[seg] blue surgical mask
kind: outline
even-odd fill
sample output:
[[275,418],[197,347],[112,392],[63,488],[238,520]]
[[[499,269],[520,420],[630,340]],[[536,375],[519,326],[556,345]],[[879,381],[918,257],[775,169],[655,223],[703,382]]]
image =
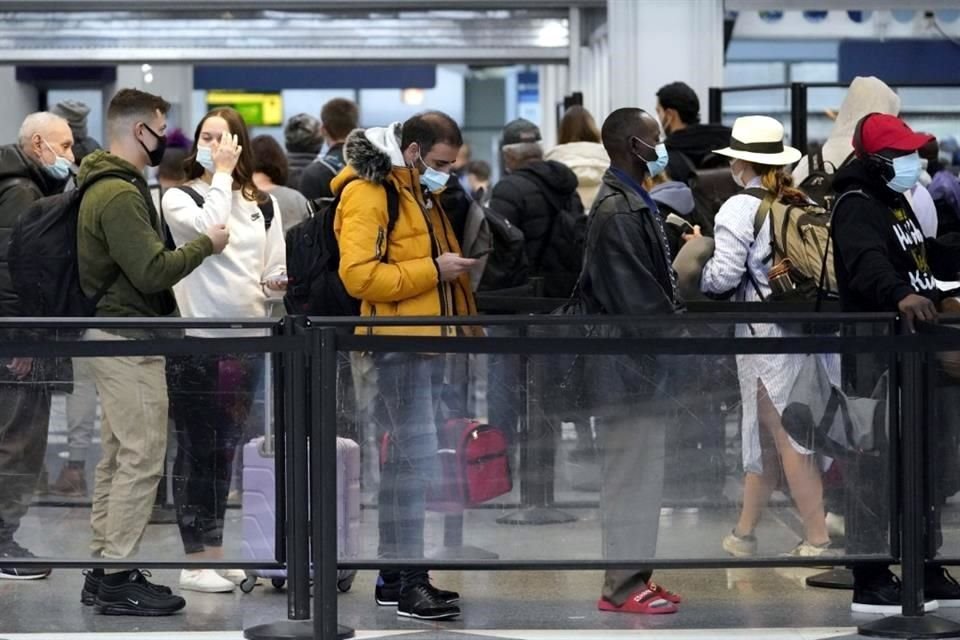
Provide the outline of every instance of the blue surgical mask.
[[211,173],[215,173],[215,166],[212,155],[212,148],[208,146],[197,146],[196,162],[206,170]]
[[668,153],[664,143],[659,143],[655,146],[651,146],[640,138],[635,138],[643,145],[655,150],[657,154],[657,159],[652,161],[643,159],[638,153],[638,156],[646,162],[650,176],[654,177],[662,173],[667,168],[669,160]]
[[918,182],[922,169],[921,160],[917,151],[912,154],[895,158],[892,161],[895,174],[893,178],[887,182],[887,186],[892,190],[898,193],[904,193],[912,188]]
[[53,164],[47,165],[43,165],[44,170],[52,177],[59,181],[66,180],[72,172],[73,164],[70,160],[62,156],[58,155],[51,145],[44,140],[43,142],[54,155],[56,159]]
[[432,193],[439,193],[445,189],[450,179],[450,174],[439,171],[428,166],[421,158],[421,162],[425,168],[420,177],[421,184],[425,187]]

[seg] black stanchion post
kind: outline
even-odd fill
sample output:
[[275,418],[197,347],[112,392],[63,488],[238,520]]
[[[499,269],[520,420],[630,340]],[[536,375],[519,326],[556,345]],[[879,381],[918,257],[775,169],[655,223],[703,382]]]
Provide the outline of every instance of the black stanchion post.
[[309,332],[312,364],[311,375],[310,486],[313,490],[311,502],[312,524],[312,552],[314,571],[314,601],[313,638],[320,640],[343,640],[355,636],[352,629],[337,624],[337,573],[338,555],[337,532],[337,423],[337,336],[335,328],[326,327]]
[[[309,527],[308,512],[309,498],[307,441],[307,414],[309,395],[305,344],[303,349],[283,354],[283,402],[285,463],[285,512],[290,515],[289,525],[286,529],[286,558],[288,597],[288,620],[256,626],[245,630],[243,636],[249,640],[285,640],[297,638],[312,638],[312,626],[303,622],[310,618]],[[284,335],[305,337],[306,318],[300,317],[287,317],[284,322]]]
[[710,87],[708,97],[709,123],[714,124],[718,124],[722,123],[722,110],[723,92],[721,88],[717,87]]
[[[525,377],[525,413],[520,464],[521,492],[521,510],[497,519],[499,524],[530,525],[542,525],[567,523],[577,521],[576,517],[553,507],[553,483],[556,437],[546,419],[542,402],[543,384],[542,362],[528,354],[523,357]],[[539,290],[535,295],[542,293],[542,279],[538,279]]]
[[803,83],[791,83],[791,141],[794,147],[798,148],[805,155],[808,141],[807,132],[808,107],[807,100],[808,86]]
[[[902,466],[901,571],[902,615],[884,618],[858,627],[858,634],[871,637],[923,639],[960,637],[960,624],[937,616],[924,616],[925,530],[925,507],[927,499],[924,489],[925,471],[924,466],[924,436],[927,426],[927,408],[924,403],[926,386],[929,382],[925,365],[926,354],[911,350],[902,356],[901,394],[902,420],[901,439]],[[917,340],[917,350],[923,347]]]

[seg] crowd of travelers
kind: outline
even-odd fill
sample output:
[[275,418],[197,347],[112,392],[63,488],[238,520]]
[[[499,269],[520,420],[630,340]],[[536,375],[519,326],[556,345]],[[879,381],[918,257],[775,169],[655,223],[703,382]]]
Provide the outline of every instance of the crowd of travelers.
[[[698,95],[681,81],[660,88],[654,114],[638,108],[619,108],[598,124],[583,106],[573,106],[561,118],[557,145],[546,150],[538,125],[520,118],[506,124],[499,137],[499,180],[485,160],[472,160],[459,124],[441,111],[424,111],[403,122],[361,128],[357,104],[340,98],[324,104],[318,118],[302,113],[288,120],[281,143],[269,135],[253,137],[240,112],[220,107],[202,116],[191,139],[168,126],[169,102],[134,88],[117,92],[107,110],[104,149],[88,134],[86,105],[69,101],[24,119],[17,142],[0,148],[0,306],[6,317],[36,315],[16,278],[18,257],[9,241],[24,216],[41,210],[50,197],[76,193],[76,263],[80,289],[98,318],[264,318],[286,308],[341,314],[292,274],[300,228],[326,213],[337,248],[334,279],[352,314],[373,318],[476,316],[478,292],[554,298],[573,314],[667,316],[683,313],[691,300],[774,301],[798,296],[819,301],[830,284],[844,311],[897,311],[910,323],[936,320],[960,274],[960,182],[939,157],[934,136],[913,131],[901,118],[898,95],[874,77],[853,81],[827,141],[808,155],[788,145],[782,123],[767,116],[742,116],[731,126],[701,123]],[[174,425],[173,500],[184,553],[192,561],[222,562],[228,496],[263,366],[254,358],[188,355],[75,358],[67,389],[46,359],[14,358],[0,369],[0,579],[28,580],[48,577],[51,570],[16,563],[34,555],[15,538],[35,493],[91,498],[91,557],[135,563],[165,473],[169,418]],[[833,460],[798,442],[784,413],[809,362],[803,355],[737,355],[743,483],[742,509],[720,545],[733,557],[758,554],[757,525],[783,477],[802,525],[802,539],[789,554],[800,558],[869,553],[883,547],[889,484],[879,455],[846,464],[847,504],[829,504],[824,478]],[[612,356],[587,360],[582,398],[591,415],[576,421],[577,447],[601,456],[603,555],[607,560],[655,558],[665,483],[664,461],[674,417],[667,390],[690,372],[681,359]],[[357,409],[389,436],[380,454],[377,516],[381,559],[424,558],[426,502],[438,454],[437,404],[449,394],[450,360],[431,354],[392,353],[351,357]],[[168,615],[185,608],[185,599],[133,568],[86,571],[80,600],[105,615]],[[379,572],[375,603],[416,619],[445,620],[460,615],[460,594],[435,586],[421,565]],[[650,569],[607,570],[597,607],[602,611],[642,614],[675,613],[682,597],[653,582]],[[509,356],[489,357],[489,422],[514,431],[520,417],[519,364]],[[853,611],[879,613],[900,611],[900,583],[885,565],[854,565]],[[814,274],[803,272],[804,259],[777,244],[796,210],[827,218],[828,251]],[[68,457],[53,483],[44,476],[52,394],[67,391]],[[189,568],[180,575],[180,591],[231,592],[244,572]],[[960,586],[944,568],[929,566],[926,575],[927,607],[960,605]],[[483,336],[478,326],[374,326],[375,335]],[[798,336],[810,328],[769,323],[736,326],[737,338]],[[125,341],[151,337],[149,330],[89,329],[86,340]],[[85,471],[99,407],[100,459],[89,491]],[[833,385],[842,385],[840,356],[822,355],[815,366]],[[718,175],[728,194],[716,207],[697,189]],[[653,335],[628,324],[600,328],[606,337]],[[841,512],[846,516],[845,547],[838,547],[828,523]],[[216,339],[223,330],[191,329],[183,340]],[[222,400],[224,379],[232,380],[228,403]],[[7,339],[36,339],[27,332]]]

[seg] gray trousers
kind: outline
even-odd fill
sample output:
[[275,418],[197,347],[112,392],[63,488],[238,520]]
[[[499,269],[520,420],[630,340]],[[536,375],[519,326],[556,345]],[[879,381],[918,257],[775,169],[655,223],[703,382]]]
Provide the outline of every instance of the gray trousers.
[[[663,485],[665,446],[665,413],[662,401],[634,403],[631,412],[617,411],[598,417],[596,423],[598,444],[602,451],[603,471],[601,498],[601,518],[604,559],[630,561],[656,557],[656,553]],[[652,570],[613,569],[605,572],[602,596],[619,607],[651,578]]]
[[88,359],[84,358],[73,358],[74,379],[73,392],[66,397],[66,411],[68,427],[68,438],[69,460],[73,462],[85,462],[94,434],[98,400],[95,383]]

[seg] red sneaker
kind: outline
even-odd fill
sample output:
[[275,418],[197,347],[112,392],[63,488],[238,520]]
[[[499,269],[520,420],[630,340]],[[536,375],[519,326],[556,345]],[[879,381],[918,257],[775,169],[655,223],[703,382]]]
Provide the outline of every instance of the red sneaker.
[[680,595],[670,591],[655,583],[651,580],[646,584],[649,590],[660,597],[674,604],[679,604],[683,601]]
[[662,614],[672,614],[677,612],[677,606],[649,588],[645,588],[630,596],[622,605],[618,606],[603,597],[597,602],[599,611],[655,615]]

